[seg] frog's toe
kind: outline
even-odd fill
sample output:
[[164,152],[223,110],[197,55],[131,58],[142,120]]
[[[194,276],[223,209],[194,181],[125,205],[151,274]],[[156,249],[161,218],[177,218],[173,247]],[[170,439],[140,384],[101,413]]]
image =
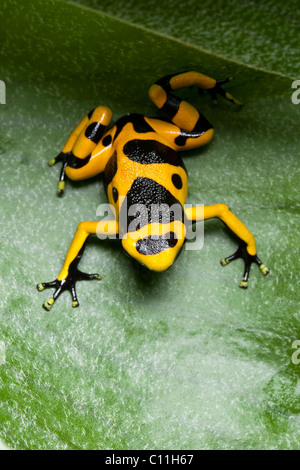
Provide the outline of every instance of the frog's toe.
[[240,246],[237,251],[231,255],[227,257],[220,260],[221,265],[224,267],[230,263],[232,261],[243,256],[241,256],[241,251]]
[[270,271],[268,267],[261,263],[259,266],[260,269],[263,275],[265,275],[269,274]]
[[82,280],[91,280],[95,279],[100,280],[103,278],[97,273],[91,274],[85,273],[77,269],[73,274],[71,279],[69,280],[70,285],[67,289],[71,292],[72,298],[72,307],[75,308],[79,306],[80,305],[77,297],[76,290],[76,282]]
[[91,274],[85,273],[79,270],[77,270],[77,280],[90,280],[94,279],[101,280],[102,278],[103,277],[98,274],[99,273],[95,273]]
[[44,302],[42,306],[43,306],[43,307],[46,311],[50,311],[51,308],[54,303],[55,302],[53,298],[48,299],[46,302]]
[[242,279],[239,285],[240,288],[247,289],[248,287],[248,281],[246,281]]
[[57,190],[57,194],[59,197],[63,196],[65,188],[65,181],[59,181]]
[[63,196],[65,188],[65,173],[66,167],[68,163],[69,153],[67,153],[61,152],[60,154],[48,161],[48,166],[50,166],[51,167],[60,162],[62,164],[57,191],[57,195],[60,197]]
[[75,283],[71,286],[70,292],[71,290],[72,300],[72,307],[75,308],[79,306],[79,303],[76,292]]
[[64,281],[60,281],[56,279],[57,280],[51,281],[53,282],[41,283],[37,284],[37,290],[40,292],[44,290],[45,289],[54,287],[55,291],[52,297],[50,298],[45,302],[42,305],[45,310],[50,311],[54,303],[61,293],[65,290]]
[[228,259],[224,258],[220,260],[221,265],[224,267],[228,264],[229,264],[230,261]]
[[58,286],[57,285],[57,281],[55,279],[55,281],[44,283],[40,283],[36,285],[38,291],[40,291],[40,292],[47,288],[54,287]]
[[50,166],[50,167],[55,165],[55,164],[64,160],[66,155],[65,153],[61,152],[57,157],[53,158],[52,159],[48,161],[48,166]]

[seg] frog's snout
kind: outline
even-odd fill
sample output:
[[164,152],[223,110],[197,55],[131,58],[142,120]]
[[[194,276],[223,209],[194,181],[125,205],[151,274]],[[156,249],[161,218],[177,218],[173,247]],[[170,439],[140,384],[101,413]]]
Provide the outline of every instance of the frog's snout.
[[183,223],[179,221],[175,221],[170,224],[149,224],[136,232],[132,233],[127,233],[122,239],[123,248],[126,253],[151,270],[158,271],[165,271],[172,265],[179,253],[185,240],[185,227]]

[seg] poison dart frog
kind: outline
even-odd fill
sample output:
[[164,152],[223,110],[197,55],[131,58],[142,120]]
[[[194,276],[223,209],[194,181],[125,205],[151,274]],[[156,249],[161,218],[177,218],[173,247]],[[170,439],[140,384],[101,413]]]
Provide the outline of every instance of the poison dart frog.
[[[202,146],[210,142],[214,134],[214,128],[208,121],[195,107],[171,92],[184,88],[195,86],[201,90],[207,90],[214,100],[220,95],[238,106],[243,105],[227,92],[222,86],[232,79],[217,80],[195,71],[189,71],[166,76],[160,79],[149,88],[149,98],[166,115],[164,119],[150,118],[140,114],[129,114],[122,117],[113,125],[109,127],[112,115],[111,110],[105,106],[99,106],[86,115],[71,133],[60,154],[48,162],[49,167],[61,161],[62,166],[58,188],[58,195],[63,195],[65,186],[65,175],[72,180],[84,180],[104,172],[104,183],[109,202],[115,210],[115,220],[107,221],[85,221],[80,223],[66,256],[61,272],[53,282],[41,283],[36,286],[39,291],[49,288],[55,288],[53,296],[42,305],[48,312],[60,294],[67,290],[71,292],[73,308],[79,305],[75,285],[78,280],[102,279],[100,275],[83,273],[77,267],[82,256],[87,239],[92,234],[111,236],[120,239],[125,253],[152,271],[166,271],[174,262],[182,248],[186,238],[187,225],[213,218],[218,218],[233,232],[239,241],[238,249],[230,256],[221,260],[221,265],[225,266],[231,261],[241,257],[244,261],[245,269],[239,287],[247,288],[251,263],[257,264],[264,275],[268,274],[269,270],[257,256],[255,238],[242,222],[234,215],[226,204],[200,205],[185,207],[188,188],[187,172],[179,152]],[[165,220],[163,211],[175,207],[180,210],[169,210],[169,216]],[[134,219],[138,215],[139,222],[133,225]]]

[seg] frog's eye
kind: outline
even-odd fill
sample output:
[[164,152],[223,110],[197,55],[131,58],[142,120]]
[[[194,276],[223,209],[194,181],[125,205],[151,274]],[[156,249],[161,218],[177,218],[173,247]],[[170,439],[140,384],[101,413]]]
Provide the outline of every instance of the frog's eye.
[[136,245],[136,249],[140,254],[145,255],[155,255],[169,248],[173,248],[177,243],[177,238],[175,232],[169,232],[162,235],[151,235],[141,239],[137,241]]

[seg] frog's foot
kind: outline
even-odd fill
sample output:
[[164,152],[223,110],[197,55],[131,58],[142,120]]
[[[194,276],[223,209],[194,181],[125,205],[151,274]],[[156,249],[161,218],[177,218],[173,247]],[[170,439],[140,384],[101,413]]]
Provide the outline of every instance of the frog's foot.
[[211,96],[214,104],[217,104],[217,95],[220,95],[231,102],[241,107],[245,105],[244,104],[236,99],[229,93],[222,88],[222,84],[223,85],[233,80],[233,76],[222,80],[217,80],[215,87],[207,90]]
[[61,152],[57,157],[52,159],[48,161],[48,166],[53,166],[57,163],[62,162],[62,167],[61,171],[58,185],[57,194],[58,196],[62,196],[64,194],[65,182],[65,170],[68,163],[68,153],[65,153]]
[[83,273],[77,269],[70,273],[67,278],[63,280],[59,280],[57,279],[51,282],[37,284],[38,291],[42,291],[47,288],[55,288],[54,295],[43,304],[43,308],[49,312],[54,303],[61,294],[63,292],[67,290],[71,293],[72,297],[72,305],[74,308],[80,305],[76,294],[76,282],[82,280],[87,280],[96,279],[101,280],[101,276],[98,274],[91,274]]
[[258,265],[263,275],[267,275],[269,273],[269,269],[261,262],[257,255],[250,255],[247,250],[246,246],[243,242],[239,247],[235,253],[228,257],[220,260],[221,266],[225,266],[235,259],[242,258],[245,264],[244,274],[242,279],[239,285],[239,287],[246,289],[248,286],[248,280],[251,266],[252,262]]

